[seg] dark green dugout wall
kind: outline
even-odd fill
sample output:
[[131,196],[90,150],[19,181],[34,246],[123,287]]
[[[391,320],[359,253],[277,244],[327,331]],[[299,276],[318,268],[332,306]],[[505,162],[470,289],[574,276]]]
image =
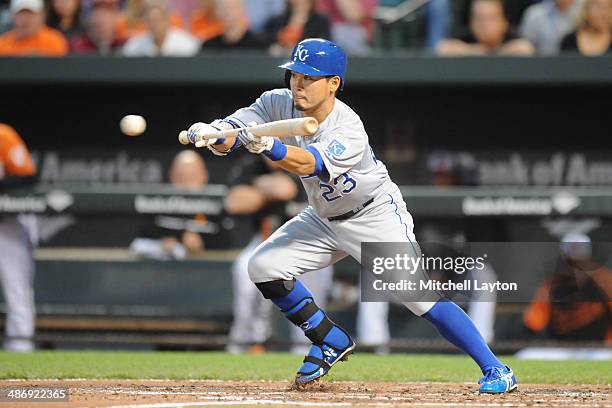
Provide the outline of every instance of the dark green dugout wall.
[[[604,135],[611,128],[612,58],[484,58],[454,59],[395,57],[351,59],[345,92],[339,96],[361,115],[377,152],[382,155],[387,145],[414,145],[419,149],[443,147],[465,149],[544,148],[567,149],[593,147],[595,140],[600,147],[612,144]],[[250,102],[266,89],[283,86],[282,70],[275,68],[279,60],[260,55],[221,55],[184,59],[67,58],[63,59],[0,59],[0,121],[9,122],[25,135],[33,148],[115,147],[139,149],[144,141],[120,137],[117,124],[125,113],[139,113],[147,117],[150,125],[146,137],[147,147],[176,148],[176,132],[197,120],[208,120],[222,116]]]

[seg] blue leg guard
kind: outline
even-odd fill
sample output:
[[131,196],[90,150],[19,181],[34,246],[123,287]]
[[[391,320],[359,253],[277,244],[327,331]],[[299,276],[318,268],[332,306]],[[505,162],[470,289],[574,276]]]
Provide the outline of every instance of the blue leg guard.
[[313,344],[297,374],[296,385],[302,385],[321,377],[326,374],[335,363],[346,359],[353,351],[355,344],[346,331],[331,321],[324,312],[315,303],[311,293],[299,280],[288,281],[280,280],[255,284],[266,298],[271,300],[291,322],[301,328]]

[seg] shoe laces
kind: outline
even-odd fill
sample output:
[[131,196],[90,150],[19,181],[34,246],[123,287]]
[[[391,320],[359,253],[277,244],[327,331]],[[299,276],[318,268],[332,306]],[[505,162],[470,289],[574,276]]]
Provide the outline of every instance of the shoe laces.
[[501,378],[502,374],[502,368],[500,367],[494,366],[489,369],[484,373],[484,377],[478,382],[481,383],[494,380]]

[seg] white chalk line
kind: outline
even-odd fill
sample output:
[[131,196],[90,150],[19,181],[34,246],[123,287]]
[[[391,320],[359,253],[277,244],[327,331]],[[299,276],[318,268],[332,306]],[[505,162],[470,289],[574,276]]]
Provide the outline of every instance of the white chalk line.
[[[281,405],[304,406],[337,407],[335,406],[350,406],[354,404],[347,402],[321,402],[299,401],[273,400],[242,400],[236,401],[225,401],[221,400],[213,401],[201,401],[174,403],[159,403],[147,404],[149,403],[111,406],[107,408],[175,408],[205,406],[240,405]],[[419,406],[448,407],[525,407],[532,404],[522,403],[514,403],[510,402],[504,403],[485,403],[463,402],[402,402],[399,406]],[[610,407],[610,405],[579,404],[563,405],[552,404],[546,406],[553,407],[573,408],[598,407]],[[392,402],[384,403],[379,402],[366,404],[369,406],[396,406],[397,402]]]
[[[87,388],[73,388],[73,390],[102,392],[107,393],[119,393],[124,394],[147,395],[221,395],[228,392],[219,390],[213,391],[186,391],[179,389],[175,391],[170,390],[160,391],[145,391],[127,390],[124,388],[107,388],[98,390]],[[359,398],[382,399],[410,399],[426,397],[438,397],[444,395],[441,393],[410,393],[407,397],[395,396],[388,396],[364,393],[352,393],[352,394],[336,392],[346,398]],[[558,397],[562,397],[554,400],[549,399],[535,400],[533,401],[550,402],[555,402],[572,401],[577,398],[611,397],[609,393],[563,393],[554,396]],[[293,391],[267,391],[263,392],[249,391],[232,391],[232,395],[241,395],[245,396],[257,394],[272,395],[278,395],[282,396]],[[525,393],[524,396],[535,397],[550,397],[552,394],[545,394]],[[496,396],[491,396],[480,394],[475,392],[472,397],[488,398],[489,397],[493,398]],[[564,395],[570,399],[563,399]]]
[[[428,405],[463,406],[467,405],[474,406],[489,406],[493,407],[502,406],[524,406],[520,401],[514,402],[499,403],[495,402],[477,402],[475,401],[438,403],[420,402],[414,400],[424,397],[438,397],[442,394],[427,393],[423,394],[419,393],[415,393],[408,396],[388,396],[365,394],[341,394],[341,398],[354,399],[371,402],[373,404],[378,404],[382,402],[383,405],[387,405],[392,402],[396,403],[422,405]],[[261,401],[261,400],[251,398],[258,393],[252,391],[244,392],[235,391],[230,395],[225,395],[220,391],[186,391],[178,390],[175,392],[167,390],[163,391],[145,391],[127,390],[118,388],[100,389],[96,391],[107,394],[144,395],[154,396],[158,395],[171,396],[194,396],[200,399],[208,399],[220,401],[241,401],[249,397],[254,401]],[[530,402],[539,402],[567,407],[575,406],[586,407],[601,407],[601,404],[584,402],[576,405],[575,397],[592,397],[596,396],[589,393],[567,393],[570,399],[559,398],[551,399],[535,399]],[[276,396],[284,396],[288,392],[264,392],[263,395],[267,397]],[[487,395],[474,394],[471,398],[487,398]],[[607,397],[608,394],[596,392],[597,396]],[[92,390],[86,389],[81,389],[86,392]],[[325,398],[325,394],[321,394],[321,398]]]
[[352,403],[344,402],[333,403],[331,402],[319,402],[297,401],[273,400],[254,400],[226,401],[203,401],[179,403],[165,403],[143,404],[122,405],[107,407],[110,408],[179,408],[184,407],[207,406],[232,405],[288,405],[311,406],[331,407],[342,406],[350,406]]
[[[193,392],[173,393],[153,391],[132,391],[120,390],[116,391],[106,390],[106,393],[137,395],[144,395],[195,396],[200,400],[208,400],[202,401],[167,403],[147,403],[116,406],[111,408],[126,408],[130,407],[147,408],[183,407],[196,406],[229,405],[260,405],[264,404],[275,405],[320,406],[324,407],[347,406],[355,404],[363,404],[371,406],[392,406],[398,404],[404,406],[428,406],[461,407],[471,406],[480,407],[524,407],[529,405],[521,401],[511,402],[478,402],[474,401],[456,402],[435,402],[415,401],[418,396],[403,397],[395,396],[382,396],[354,395],[351,397],[362,401],[358,402],[333,402],[311,401],[293,401],[289,400],[244,398],[246,394],[252,396],[253,393],[237,393],[233,395],[221,395],[217,392]],[[553,407],[582,408],[610,407],[608,405],[585,403],[577,403],[573,400],[554,399],[556,400],[541,400],[549,406]]]

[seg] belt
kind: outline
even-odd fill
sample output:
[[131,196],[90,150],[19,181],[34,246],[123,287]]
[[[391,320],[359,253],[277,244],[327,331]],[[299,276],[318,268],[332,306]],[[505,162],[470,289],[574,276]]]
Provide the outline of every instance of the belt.
[[340,215],[328,218],[329,221],[339,221],[348,219],[355,215],[369,205],[374,201],[374,198],[371,198],[360,206],[352,210]]

